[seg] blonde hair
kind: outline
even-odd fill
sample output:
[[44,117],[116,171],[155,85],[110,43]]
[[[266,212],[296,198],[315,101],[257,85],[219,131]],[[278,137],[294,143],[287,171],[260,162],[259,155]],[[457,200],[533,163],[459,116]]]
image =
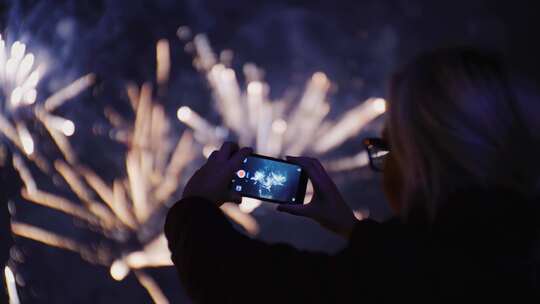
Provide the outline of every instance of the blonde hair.
[[436,213],[439,203],[452,193],[461,189],[472,187],[488,188],[503,187],[526,193],[531,189],[538,166],[528,167],[527,158],[538,158],[540,154],[534,155],[533,142],[529,127],[522,117],[522,112],[510,84],[507,73],[497,56],[471,49],[459,48],[439,50],[424,54],[394,74],[390,84],[388,131],[393,156],[399,164],[402,183],[402,204],[404,217],[409,217],[414,210],[423,210],[431,219]]

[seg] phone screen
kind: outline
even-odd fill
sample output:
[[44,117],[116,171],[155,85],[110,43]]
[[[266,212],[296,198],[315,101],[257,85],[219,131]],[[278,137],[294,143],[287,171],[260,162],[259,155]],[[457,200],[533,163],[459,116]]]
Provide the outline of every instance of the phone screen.
[[241,166],[237,171],[232,181],[232,190],[238,192],[243,196],[255,198],[279,203],[292,204],[302,204],[305,194],[307,181],[307,177],[300,166],[280,160],[258,155],[252,155],[245,158]]

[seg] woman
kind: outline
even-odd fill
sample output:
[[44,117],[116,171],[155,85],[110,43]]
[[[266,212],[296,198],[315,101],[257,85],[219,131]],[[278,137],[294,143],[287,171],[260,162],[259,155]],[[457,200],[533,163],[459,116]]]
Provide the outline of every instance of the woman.
[[183,285],[196,303],[330,303],[415,301],[429,303],[453,302],[473,299],[539,303],[539,291],[537,251],[538,229],[538,209],[535,198],[538,190],[538,143],[526,118],[533,105],[522,105],[516,100],[505,71],[495,56],[468,49],[450,49],[424,54],[395,74],[391,81],[387,121],[383,138],[366,141],[373,169],[383,170],[385,194],[396,215],[395,219],[384,223],[356,219],[320,163],[315,159],[300,157],[287,158],[305,168],[314,186],[315,194],[311,202],[302,206],[280,205],[279,210],[314,219],[324,226],[348,239],[348,246],[336,255],[300,251],[285,244],[269,244],[249,238],[234,230],[218,208],[225,201],[239,202],[240,198],[228,192],[227,187],[232,175],[242,160],[252,150],[228,143],[212,154],[208,161],[187,183],[182,199],[168,213],[165,229],[173,259]]

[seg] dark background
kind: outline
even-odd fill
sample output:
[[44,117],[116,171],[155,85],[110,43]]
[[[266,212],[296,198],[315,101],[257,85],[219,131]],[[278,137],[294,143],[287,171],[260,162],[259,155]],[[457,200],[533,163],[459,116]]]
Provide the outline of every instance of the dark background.
[[[162,100],[172,117],[180,104],[188,105],[214,122],[219,122],[219,118],[211,106],[211,97],[204,80],[191,66],[192,56],[183,52],[183,43],[174,36],[178,26],[187,25],[196,33],[205,32],[216,50],[231,49],[235,52],[234,67],[239,71],[243,63],[252,61],[265,69],[272,97],[280,97],[288,87],[300,89],[313,71],[323,70],[336,85],[330,98],[332,106],[330,117],[336,117],[368,96],[384,96],[386,79],[395,68],[421,51],[438,47],[467,44],[502,51],[512,66],[535,81],[540,78],[538,29],[540,25],[536,1],[404,1],[281,1],[215,0],[211,1],[133,0],[112,0],[62,1],[0,1],[0,28],[8,39],[21,39],[38,57],[48,58],[49,72],[41,83],[38,99],[47,96],[53,91],[84,73],[93,72],[99,76],[99,84],[92,94],[84,94],[61,110],[63,115],[87,126],[104,121],[101,114],[104,105],[111,105],[121,112],[129,108],[122,90],[127,81],[140,82],[153,79],[155,67],[155,42],[161,38],[170,38],[173,65],[168,97]],[[131,274],[122,282],[112,281],[105,267],[96,267],[83,262],[78,255],[24,240],[17,240],[24,262],[17,266],[24,285],[20,290],[21,296],[27,303],[148,303],[150,299]],[[300,248],[333,252],[344,243],[309,221],[276,213],[271,205],[265,205],[254,212],[262,227],[261,238],[270,241],[285,241]],[[349,202],[355,208],[369,209],[372,217],[382,220],[390,215],[379,186],[379,179],[366,168],[333,176]],[[106,175],[118,168],[114,148],[94,146],[83,127],[74,138],[81,158]],[[21,204],[16,216],[33,223],[37,223],[79,239],[92,238],[73,227],[72,221],[57,213]],[[178,284],[174,271],[170,269],[154,269],[149,271],[160,284],[172,302],[181,303],[187,301]],[[360,148],[359,141],[350,140],[333,155],[350,154]],[[365,133],[376,132],[380,122]],[[173,127],[178,134],[183,129],[179,124]]]

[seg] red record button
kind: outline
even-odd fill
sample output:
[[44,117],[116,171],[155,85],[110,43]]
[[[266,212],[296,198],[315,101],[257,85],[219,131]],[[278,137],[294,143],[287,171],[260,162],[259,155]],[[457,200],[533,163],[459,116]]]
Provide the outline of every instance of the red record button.
[[237,172],[237,176],[240,178],[244,178],[246,174],[247,173],[243,170],[238,170]]

